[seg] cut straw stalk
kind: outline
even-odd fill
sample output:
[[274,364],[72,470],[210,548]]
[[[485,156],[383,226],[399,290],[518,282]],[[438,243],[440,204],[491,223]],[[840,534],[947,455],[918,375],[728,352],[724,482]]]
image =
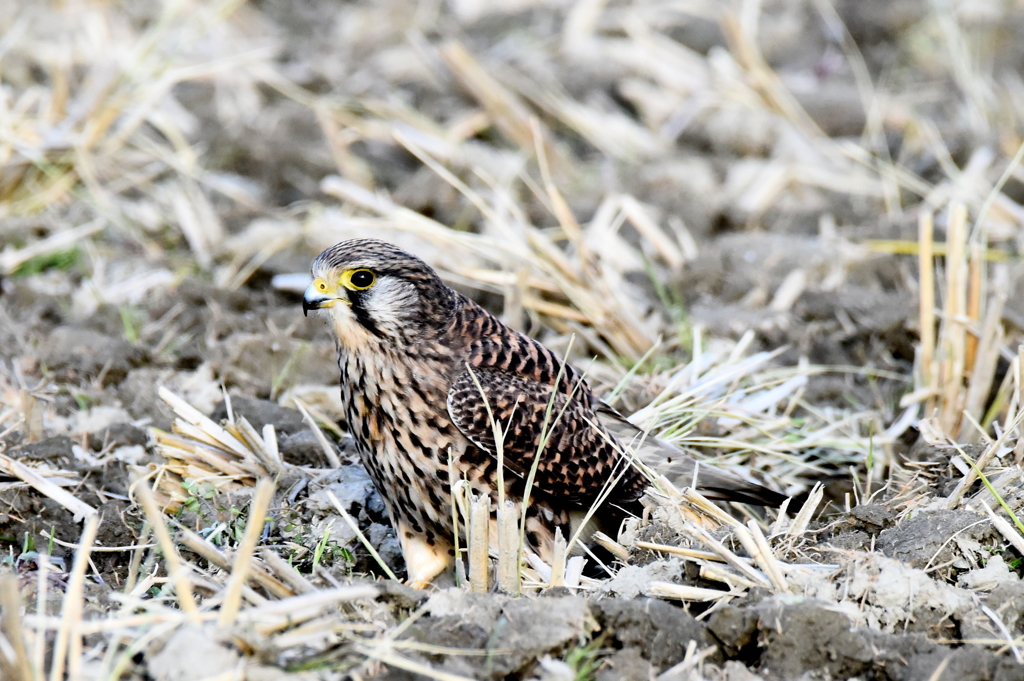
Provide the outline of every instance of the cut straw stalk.
[[966,257],[967,235],[967,209],[961,202],[953,202],[949,208],[949,221],[947,230],[946,291],[940,337],[940,391],[941,399],[939,424],[943,432],[951,435],[957,433],[963,401],[963,380],[966,364],[966,318],[968,279]]
[[165,458],[178,460],[184,463],[207,469],[229,479],[236,480],[247,477],[257,477],[258,471],[246,470],[241,461],[229,459],[233,454],[224,451],[219,444],[208,442],[199,429],[186,424],[176,427],[181,435],[175,435],[159,432],[154,433],[154,440]]
[[[1017,355],[1013,364],[1014,373],[1016,412],[1007,414],[1007,419],[1004,425],[1004,430],[1010,430],[1011,426],[1009,424],[1016,421],[1017,414],[1024,412],[1024,344],[1020,344],[1017,349]],[[1020,466],[1024,460],[1024,433],[1018,432],[1018,439],[1014,449],[1014,464]]]
[[[740,525],[738,521],[730,515],[726,513],[693,487],[688,487],[682,493],[682,498],[700,512],[717,520],[720,524],[728,526],[735,526]],[[699,480],[699,464],[695,474],[697,482]]]
[[739,525],[734,528],[737,537],[749,555],[753,558],[755,562],[768,577],[776,591],[783,592],[788,591],[788,585],[785,580],[769,545],[757,524],[750,520],[747,527]]
[[[111,617],[83,621],[80,627],[80,633],[86,636],[97,634],[108,634],[120,630],[159,623],[164,624],[170,623],[176,626],[187,623],[187,617],[181,611],[167,611],[163,612],[147,612],[116,617]],[[59,630],[61,618],[30,613],[23,619],[26,625],[41,632]],[[212,620],[215,613],[203,613],[204,620]]]
[[787,514],[789,506],[792,500],[792,496],[783,501],[777,512],[777,516],[775,521],[772,525],[769,536],[774,537],[782,534],[789,525],[789,519]]
[[552,569],[550,565],[543,560],[536,554],[531,551],[524,551],[524,557],[528,566],[527,570],[531,567],[534,574],[525,571],[526,583],[533,587],[550,586],[552,575]]
[[556,528],[553,546],[552,555],[551,576],[549,580],[549,587],[566,586],[567,556],[567,542],[561,528]]
[[[505,434],[493,413],[489,399],[478,377],[468,362],[466,368],[483,402],[492,430],[496,453],[497,465],[497,506],[496,510],[497,532],[496,542],[498,554],[497,567],[497,587],[508,594],[518,595],[521,587],[520,572],[521,545],[519,527],[519,520],[514,503],[506,498],[505,484],[504,441]],[[526,498],[523,503],[525,513]]]
[[771,587],[772,585],[769,579],[754,569],[748,564],[701,528],[686,526],[681,529],[693,538],[703,543],[722,558],[725,562],[737,570],[746,577],[765,587]]
[[[270,571],[287,586],[288,590],[292,592],[288,594],[289,597],[293,595],[311,593],[317,590],[310,581],[279,555],[271,547],[263,547],[261,551],[261,559]],[[254,575],[260,575],[260,570],[255,570]]]
[[[81,633],[80,629],[83,604],[83,595],[85,575],[89,561],[90,550],[95,541],[99,525],[99,516],[95,514],[89,516],[79,542],[80,549],[76,550],[67,589],[63,601],[61,620],[53,650],[53,658],[50,674],[50,681],[60,681],[64,679],[65,663],[68,670],[68,679],[78,679],[81,671]],[[38,635],[43,636],[41,630]]]
[[[22,623],[21,611],[22,605],[18,579],[13,573],[0,574],[0,631],[6,645],[0,646],[0,671],[13,681],[33,681],[33,666],[29,656]],[[13,653],[12,659],[7,656]],[[41,678],[42,670],[38,670]]]
[[967,278],[966,311],[967,319],[971,321],[972,331],[966,336],[964,370],[968,375],[973,371],[978,350],[979,340],[975,330],[981,318],[982,305],[984,266],[985,264],[982,245],[973,241],[969,245],[969,253],[967,269]]
[[750,580],[723,566],[710,563],[702,563],[700,566],[699,575],[703,578],[724,583],[730,586],[730,588],[755,588],[761,585]]
[[[241,627],[252,627],[255,632],[262,636],[267,636],[277,631],[291,628],[320,616],[329,611],[336,610],[339,604],[364,600],[373,600],[380,592],[370,585],[340,587],[327,590],[321,590],[276,601],[271,601],[240,611],[237,616],[237,625]],[[338,622],[335,618],[333,627],[337,627]]]
[[264,527],[269,508],[276,486],[272,479],[266,478],[258,482],[243,536],[236,553],[234,565],[225,591],[218,621],[218,626],[227,627],[234,625],[241,603],[242,590],[250,573],[253,553]]
[[452,454],[451,448],[449,448],[448,455],[447,468],[451,506],[451,511],[455,576],[456,586],[464,586],[465,565],[460,546],[459,514],[461,510],[465,523],[467,544],[472,543],[471,534],[472,513],[469,509],[469,496],[468,483],[459,479]]
[[[725,563],[724,559],[717,553],[684,547],[638,541],[634,544],[636,548],[662,552],[701,562],[710,562]],[[825,564],[803,564],[785,563],[776,559],[775,563],[782,572],[794,572],[807,569],[816,570],[824,569],[829,570],[834,570],[836,566]],[[749,565],[753,563],[753,559],[737,555],[737,559]],[[763,584],[759,581],[758,586]]]
[[[227,571],[231,570],[232,562],[217,547],[207,540],[188,529],[179,526],[177,537],[178,543],[201,556],[212,564]],[[246,579],[254,585],[261,586],[274,596],[280,598],[290,597],[296,593],[293,589],[279,581],[255,564],[252,564]],[[289,568],[292,573],[295,571]]]
[[191,588],[189,577],[168,531],[165,518],[158,507],[153,493],[146,480],[139,480],[134,487],[141,502],[149,523],[160,545],[167,566],[168,576],[172,582],[180,605],[193,622],[199,622],[199,612]]
[[565,574],[565,586],[571,588],[579,588],[583,580],[582,572],[586,564],[586,559],[582,556],[577,555],[570,558],[566,561]]
[[272,446],[265,440],[263,436],[256,432],[255,428],[244,417],[239,419],[234,424],[229,426],[228,430],[245,444],[259,462],[271,476],[279,473],[282,467],[280,459],[276,458],[277,451],[276,436],[272,424],[268,424],[263,432],[268,433],[267,427],[271,436],[275,441]]
[[488,554],[489,546],[489,532],[491,520],[490,497],[482,495],[471,501],[468,527],[469,541],[469,580],[471,588],[474,592],[485,593],[489,590],[489,558]]
[[789,527],[786,532],[787,537],[802,537],[807,530],[815,512],[823,499],[824,495],[824,486],[819,482],[814,485],[807,499]]
[[697,560],[707,560],[712,561],[725,562],[717,553],[684,547],[661,544],[642,541],[638,541],[634,544],[636,548],[667,553]]
[[[49,556],[45,553],[39,553],[37,557],[37,587],[36,616],[46,616],[48,612],[47,603],[50,569]],[[36,626],[33,654],[33,668],[36,673],[34,678],[41,681],[44,677],[44,671],[46,648],[46,634],[42,627]]]
[[981,504],[994,528],[1013,546],[1021,553],[1024,554],[1024,536],[1006,520],[995,514],[988,504],[982,501]]
[[498,550],[497,573],[497,581],[499,589],[508,594],[518,595],[521,587],[520,578],[520,566],[519,517],[514,503],[506,498],[503,505],[497,511]]
[[629,553],[628,549],[604,533],[599,531],[593,534],[592,540],[605,549],[616,558],[623,562],[629,561]]
[[[44,406],[31,392],[23,387],[20,392],[20,399],[23,416],[23,421],[27,429],[26,438],[29,442],[34,442],[42,439],[44,428]],[[12,426],[8,431],[12,430],[16,426]]]
[[655,581],[648,584],[643,590],[644,594],[655,598],[702,602],[712,601],[727,597],[741,596],[743,592],[732,591],[728,592],[712,589],[682,585],[668,582]]
[[40,493],[52,499],[72,513],[76,521],[86,517],[91,517],[97,513],[96,509],[82,501],[69,492],[41,476],[20,462],[0,453],[0,470],[24,482]]
[[[997,289],[989,299],[984,321],[977,339],[970,380],[965,399],[964,410],[969,419],[980,422],[991,390],[1005,336],[1001,322],[1003,310],[1008,297],[1005,279],[997,284]],[[965,424],[961,429],[960,442],[977,442],[980,434],[972,424]]]
[[582,229],[572,212],[568,204],[552,178],[547,156],[547,151],[539,120],[535,116],[531,116],[529,120],[530,129],[539,168],[541,172],[543,184],[553,211],[562,229],[573,245],[577,248],[580,261],[585,263],[589,261],[589,252],[583,239]]
[[922,209],[918,221],[919,241],[918,259],[919,269],[919,316],[921,345],[919,360],[919,388],[934,389],[935,371],[933,365],[935,353],[935,319],[934,246],[934,223],[932,213]]
[[756,93],[770,109],[780,114],[798,128],[807,140],[813,143],[818,142],[820,147],[827,138],[814,121],[800,105],[765,59],[757,45],[756,30],[760,6],[753,3],[744,3],[742,12],[739,18],[732,12],[724,12],[722,19],[722,26],[732,54],[743,68]]
[[186,422],[197,428],[204,434],[211,438],[244,461],[252,458],[252,453],[234,436],[169,390],[161,386],[158,390],[158,396],[171,407],[174,412]]
[[[684,658],[681,662],[667,669],[658,676],[654,681],[678,681],[682,679],[700,678],[699,667],[703,661],[719,649],[714,644],[697,651],[697,641],[692,640],[688,643]],[[693,670],[699,670],[697,675]]]

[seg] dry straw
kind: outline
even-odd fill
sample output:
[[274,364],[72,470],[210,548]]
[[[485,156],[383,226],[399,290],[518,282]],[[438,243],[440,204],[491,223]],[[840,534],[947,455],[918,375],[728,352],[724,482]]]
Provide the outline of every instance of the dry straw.
[[[964,507],[974,478],[1023,459],[1024,374],[1017,332],[1002,323],[1013,277],[1001,244],[1016,237],[1024,211],[1002,188],[1022,179],[1017,86],[994,78],[951,12],[928,15],[914,35],[940,35],[939,49],[922,42],[933,82],[956,82],[962,106],[952,122],[922,116],[913,97],[928,98],[919,77],[907,98],[872,79],[848,32],[827,2],[813,3],[851,69],[868,120],[863,138],[828,138],[763,56],[761,2],[623,8],[589,0],[570,4],[557,40],[428,42],[434,15],[409,10],[410,25],[390,34],[394,7],[361,7],[366,25],[383,27],[370,48],[328,62],[359,64],[375,87],[350,100],[306,90],[284,74],[258,9],[225,0],[212,3],[165,3],[151,21],[136,25],[117,4],[22,5],[1,46],[7,88],[0,123],[0,221],[39,220],[0,252],[0,276],[79,245],[96,264],[125,242],[145,268],[162,256],[163,243],[180,238],[198,265],[226,288],[240,287],[278,252],[306,241],[385,230],[439,247],[442,273],[453,281],[505,297],[507,318],[547,330],[554,343],[573,334],[607,360],[589,374],[600,391],[637,410],[633,422],[646,431],[796,492],[876,457],[862,489],[867,499],[911,423],[936,446],[981,442],[985,453],[942,505]],[[147,654],[187,623],[258,624],[257,650],[314,651],[346,639],[360,656],[433,678],[457,678],[403,654],[389,638],[344,639],[374,628],[371,587],[323,588],[318,576],[300,576],[277,554],[252,550],[277,474],[284,469],[273,428],[258,432],[242,418],[217,425],[180,397],[159,391],[178,416],[170,432],[153,431],[155,450],[167,459],[133,488],[149,522],[131,556],[130,575],[109,616],[82,620],[86,574],[98,520],[92,508],[31,463],[0,452],[2,470],[85,520],[59,618],[46,615],[47,560],[40,560],[38,605],[19,623],[10,580],[0,581],[3,674],[19,680],[44,678],[46,634],[53,636],[52,679],[81,677],[96,658],[107,676],[123,679],[136,652]],[[648,264],[654,281],[669,279],[700,255],[689,225],[622,191],[600,193],[602,172],[669,169],[681,158],[677,141],[738,109],[746,122],[769,121],[784,141],[765,149],[753,180],[726,200],[756,230],[769,212],[820,190],[881,201],[890,220],[916,216],[918,241],[874,242],[842,260],[828,286],[841,287],[848,272],[878,251],[917,254],[919,344],[913,377],[858,367],[777,366],[778,355],[756,351],[753,330],[726,349],[698,327],[681,330],[670,309],[633,282]],[[209,170],[176,89],[182,83],[212,84],[224,129],[245,129],[268,87],[311,113],[321,127],[337,174],[323,178],[310,211],[284,215],[246,182]],[[770,531],[735,518],[660,476],[649,513],[676,514],[691,541],[678,546],[601,538],[611,552],[651,550],[699,562],[703,574],[728,586],[724,591],[654,583],[648,592],[661,597],[725,601],[753,584],[781,592],[796,588],[800,551],[824,493],[816,486],[792,522],[780,515]],[[498,540],[501,581],[510,592],[563,584],[585,590],[599,585],[580,576],[585,557],[567,555],[576,538],[565,537],[550,566],[522,550],[518,517],[498,504],[504,521],[491,528],[487,499],[472,499],[464,488],[452,521],[468,523],[470,586],[489,589],[488,544]],[[165,516],[190,499],[185,482],[199,482],[219,493],[260,487],[242,546],[233,555],[181,527],[172,537]],[[399,191],[385,191],[371,163],[354,151],[359,143],[415,157],[432,188],[452,188],[464,223],[457,231],[404,205]],[[874,405],[837,409],[807,402],[805,388],[824,371],[914,381],[900,416],[881,429]],[[5,365],[0,372],[0,439],[24,428],[28,442],[51,432],[48,396]],[[225,226],[223,204],[294,225],[256,248],[236,247]],[[676,12],[719,20],[728,44],[700,55],[670,37]],[[803,293],[827,287],[812,270],[800,268],[762,298],[776,315],[791,315]],[[563,87],[579,59],[608,78],[580,97]],[[444,91],[444,118],[413,109],[406,94]],[[999,145],[973,147],[959,166],[945,141],[964,128],[966,140],[999,140]],[[935,502],[909,481],[900,494],[906,511]],[[989,520],[1016,547],[1021,535],[1000,515]],[[675,673],[688,674],[708,652],[691,649]],[[637,116],[605,104],[609,82]],[[924,154],[936,160],[927,178],[912,170]],[[902,137],[907,158],[890,156],[888,139]],[[313,429],[329,461],[339,461],[317,425]],[[167,317],[162,350],[177,341],[172,319]],[[724,527],[734,533],[741,546],[710,536]],[[1001,384],[995,381],[1001,359],[1010,366]],[[155,586],[163,598],[143,598]]]

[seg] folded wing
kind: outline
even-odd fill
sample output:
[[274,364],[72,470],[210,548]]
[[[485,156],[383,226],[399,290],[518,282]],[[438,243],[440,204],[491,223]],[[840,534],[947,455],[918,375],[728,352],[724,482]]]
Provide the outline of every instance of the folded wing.
[[497,457],[493,420],[502,428],[502,456],[505,467],[520,476],[527,477],[539,450],[540,457],[533,485],[568,507],[586,508],[600,495],[608,480],[623,473],[611,499],[616,502],[631,501],[638,499],[646,485],[643,476],[618,455],[613,437],[601,424],[589,404],[589,390],[569,395],[556,391],[552,399],[553,386],[495,368],[480,368],[465,371],[454,380],[448,396],[448,411],[454,423],[465,436],[478,447]]

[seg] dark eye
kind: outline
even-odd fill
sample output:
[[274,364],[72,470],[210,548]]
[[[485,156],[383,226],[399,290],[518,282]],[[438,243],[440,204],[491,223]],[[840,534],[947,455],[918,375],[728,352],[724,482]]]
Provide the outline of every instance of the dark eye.
[[358,290],[364,290],[370,288],[375,282],[375,275],[371,270],[365,269],[359,269],[351,273],[349,280],[352,288]]

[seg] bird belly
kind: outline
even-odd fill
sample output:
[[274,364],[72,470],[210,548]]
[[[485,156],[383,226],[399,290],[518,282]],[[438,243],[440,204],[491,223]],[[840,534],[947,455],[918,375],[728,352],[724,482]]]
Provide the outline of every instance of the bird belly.
[[[447,462],[441,464],[423,452],[388,448],[363,457],[363,461],[386,504],[406,562],[410,583],[420,589],[454,563],[454,546],[451,489],[448,480]],[[556,508],[545,498],[534,495],[527,511],[525,536],[526,547],[546,562],[551,563],[555,532],[560,529],[565,540],[572,540],[575,525],[570,513]],[[474,497],[485,496],[491,498],[491,509],[497,509],[496,467],[491,457],[465,442],[455,445],[461,452],[452,452],[456,475],[465,480]],[[522,480],[509,470],[506,474],[506,492],[517,520],[522,517]],[[459,546],[467,547],[467,519],[459,515]],[[496,550],[497,528],[493,510],[489,535],[490,549]],[[577,543],[573,554],[581,549]]]
[[[469,442],[448,418],[445,384],[436,385],[420,380],[417,374],[395,370],[402,361],[381,362],[353,355],[341,356],[339,363],[343,372],[342,393],[349,427],[362,461],[386,505],[405,558],[410,581],[421,587],[454,563],[454,545],[449,460],[459,480],[465,480],[474,496],[489,496],[492,510],[497,508],[497,459]],[[535,489],[528,512],[525,536],[527,547],[549,562],[556,528],[560,528],[567,541],[572,537],[568,513]],[[525,480],[508,469],[504,476],[507,498],[513,500],[516,516],[520,517]],[[459,518],[460,546],[466,547],[466,519]],[[419,375],[438,375],[442,373],[423,371]],[[498,536],[496,530],[489,533],[492,541]]]
[[451,544],[451,501],[447,467],[440,466],[422,453],[386,447],[361,453],[361,458],[388,509],[394,527],[399,533],[399,523],[405,526],[404,532],[423,536],[428,543],[441,542]]

